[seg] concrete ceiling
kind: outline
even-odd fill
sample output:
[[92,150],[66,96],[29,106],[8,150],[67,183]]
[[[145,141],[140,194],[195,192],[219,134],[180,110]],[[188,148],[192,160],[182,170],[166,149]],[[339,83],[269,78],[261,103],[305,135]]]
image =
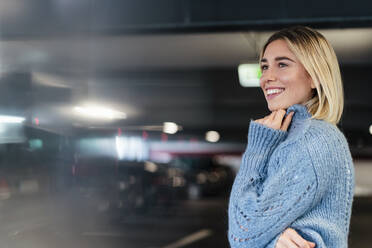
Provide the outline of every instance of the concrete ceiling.
[[[257,62],[259,49],[272,32],[268,27],[276,21],[259,23],[251,20],[246,28],[238,28],[240,23],[225,22],[223,30],[210,30],[207,17],[203,31],[190,29],[186,32],[176,32],[178,20],[182,23],[181,28],[190,24],[194,28],[204,21],[202,13],[211,14],[210,18],[219,17],[221,9],[194,9],[196,3],[190,1],[191,19],[199,22],[188,21],[188,13],[175,6],[161,5],[162,12],[170,9],[167,18],[174,21],[172,28],[163,32],[152,32],[159,23],[167,28],[167,23],[162,21],[160,12],[148,19],[137,19],[137,28],[151,27],[149,32],[121,32],[129,29],[127,17],[117,10],[113,2],[95,4],[91,0],[73,1],[53,1],[49,4],[41,0],[32,6],[25,0],[17,2],[5,1],[0,4],[1,22],[0,57],[3,88],[1,95],[0,109],[27,115],[31,118],[38,117],[41,126],[53,131],[68,132],[74,127],[101,127],[105,128],[128,127],[141,127],[151,125],[160,125],[165,121],[174,121],[183,126],[185,132],[203,132],[209,129],[215,129],[235,137],[245,137],[249,120],[263,115],[267,111],[262,92],[256,88],[244,88],[239,85],[237,74],[237,65],[247,62]],[[328,27],[336,25],[325,25],[329,29],[319,29],[331,42],[339,59],[344,78],[346,102],[345,116],[341,127],[352,134],[356,144],[362,138],[364,143],[369,143],[368,128],[372,123],[372,103],[368,90],[371,84],[372,28],[346,28]],[[93,102],[105,105],[127,113],[127,120],[108,123],[82,120],[72,112],[72,107],[85,102]],[[262,24],[264,31],[247,27]],[[223,18],[229,19],[228,12],[224,12]],[[142,18],[153,12],[148,9]],[[239,18],[246,18],[242,11]],[[346,16],[344,22],[340,19],[337,23],[346,23]],[[368,24],[367,17],[364,22],[358,24]],[[98,5],[107,9],[101,11]],[[126,4],[118,4],[124,8]],[[175,8],[180,12],[172,12]]]
[[[21,39],[0,41],[0,52],[3,71],[29,69],[44,71],[57,70],[69,72],[112,71],[147,69],[193,68],[234,67],[244,62],[256,62],[259,51],[262,45],[272,32],[224,32],[220,33],[186,34],[167,34],[112,36],[79,36],[38,39]],[[371,64],[372,46],[372,28],[360,28],[358,29],[344,29],[320,30],[330,41],[334,48],[342,65],[362,65]]]

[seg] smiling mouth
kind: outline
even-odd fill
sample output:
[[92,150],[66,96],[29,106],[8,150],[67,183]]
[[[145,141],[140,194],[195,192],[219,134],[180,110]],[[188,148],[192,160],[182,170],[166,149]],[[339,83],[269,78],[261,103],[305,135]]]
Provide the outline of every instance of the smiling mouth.
[[286,90],[283,88],[279,89],[271,89],[267,90],[267,99],[271,99],[279,95]]

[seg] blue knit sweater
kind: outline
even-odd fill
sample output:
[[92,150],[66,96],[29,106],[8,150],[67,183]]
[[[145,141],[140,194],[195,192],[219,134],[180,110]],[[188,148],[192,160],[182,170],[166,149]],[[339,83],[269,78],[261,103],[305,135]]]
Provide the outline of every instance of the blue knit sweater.
[[310,119],[311,115],[304,105],[294,104],[287,109],[286,115],[292,111],[296,112],[287,131],[275,130],[251,120],[248,135],[248,144],[242,158],[242,163],[233,185],[230,197],[229,208],[229,225],[228,236],[231,247],[235,248],[240,247],[248,248],[257,247],[274,247],[281,233],[289,227],[293,228],[305,239],[316,243],[316,248],[331,247],[343,248],[348,246],[348,237],[354,188],[354,167],[347,141],[344,136],[336,126],[321,120]]

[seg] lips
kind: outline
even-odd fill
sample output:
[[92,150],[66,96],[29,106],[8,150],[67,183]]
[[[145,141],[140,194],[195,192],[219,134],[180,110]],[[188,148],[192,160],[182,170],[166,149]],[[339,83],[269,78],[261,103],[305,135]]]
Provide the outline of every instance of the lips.
[[266,89],[267,94],[267,98],[268,100],[272,99],[277,96],[281,94],[281,93],[285,91],[285,89],[284,88],[276,87],[271,87]]

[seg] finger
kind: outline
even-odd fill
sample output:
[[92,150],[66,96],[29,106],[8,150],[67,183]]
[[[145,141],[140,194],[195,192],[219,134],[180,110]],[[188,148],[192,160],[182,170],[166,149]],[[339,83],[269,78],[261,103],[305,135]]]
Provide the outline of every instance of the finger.
[[280,129],[282,125],[284,116],[286,112],[286,111],[282,109],[280,109],[276,111],[276,114],[274,119],[273,120],[273,125],[274,125],[276,129]]
[[317,245],[313,242],[307,241],[309,244],[311,248],[317,247],[315,246]]
[[264,124],[264,123],[266,119],[265,118],[261,118],[259,122],[259,123]]
[[282,247],[291,248],[298,248],[299,246],[295,244],[292,240],[288,239],[288,237],[284,236],[286,237],[283,237],[280,241],[280,243],[284,246]]
[[276,113],[276,111],[273,111],[271,114],[265,117],[263,123],[267,125],[271,125],[271,123],[272,123]]
[[285,110],[281,109],[280,109],[276,111],[276,113],[274,121],[279,122],[280,122],[281,125],[283,119],[286,112]]
[[268,124],[270,123],[270,116],[266,116],[263,120],[263,124],[267,125]]
[[286,247],[279,239],[275,246],[275,248],[286,248]]
[[273,121],[275,119],[277,112],[278,111],[273,111],[269,116],[270,121]]
[[292,118],[294,114],[294,112],[292,112],[288,114],[285,119],[280,129],[283,131],[287,131],[288,128],[291,122]]
[[259,119],[255,120],[255,122],[262,124],[262,120],[264,119]]
[[303,239],[296,231],[292,229],[288,229],[288,233],[287,231],[289,237],[297,246],[305,248],[310,248],[310,245],[309,245],[307,240]]

